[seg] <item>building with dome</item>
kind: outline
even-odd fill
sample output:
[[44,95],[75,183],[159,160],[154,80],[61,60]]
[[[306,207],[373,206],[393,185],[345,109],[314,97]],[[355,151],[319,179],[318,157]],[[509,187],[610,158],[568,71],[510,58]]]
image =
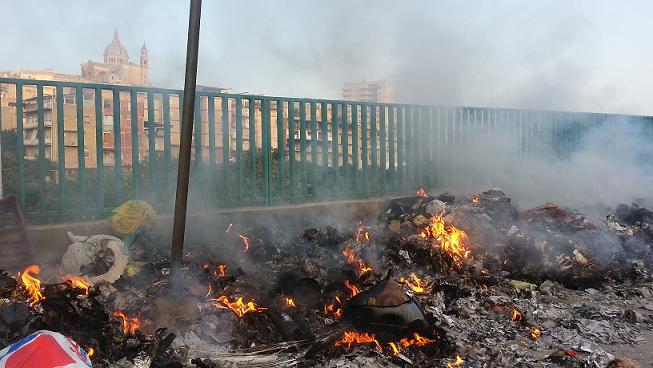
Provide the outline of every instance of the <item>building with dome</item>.
[[81,64],[81,74],[82,78],[101,83],[127,85],[144,86],[148,86],[148,51],[144,43],[140,50],[140,62],[137,64],[130,62],[127,50],[120,41],[118,30],[115,30],[113,39],[105,49],[103,55],[104,59],[103,63],[88,60],[90,61]]

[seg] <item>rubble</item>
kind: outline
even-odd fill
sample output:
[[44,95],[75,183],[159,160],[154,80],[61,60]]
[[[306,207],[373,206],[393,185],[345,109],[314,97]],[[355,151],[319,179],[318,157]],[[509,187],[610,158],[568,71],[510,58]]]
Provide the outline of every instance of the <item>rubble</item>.
[[[237,224],[230,225],[218,245],[190,244],[183,264],[171,264],[165,256],[165,248],[152,243],[151,249],[134,249],[130,259],[121,241],[110,236],[76,237],[62,263],[65,274],[86,274],[93,285],[88,289],[59,277],[45,277],[29,287],[19,275],[0,274],[0,346],[5,346],[42,328],[62,333],[95,352],[91,359],[96,367],[259,367],[280,366],[353,367],[357,366],[514,367],[629,367],[633,363],[609,347],[619,344],[640,344],[653,325],[652,240],[653,221],[649,211],[635,205],[621,206],[602,223],[593,224],[585,215],[550,203],[520,213],[501,190],[496,188],[478,194],[433,196],[423,190],[415,196],[390,201],[378,224],[353,223],[349,228],[314,228],[290,235],[284,230]],[[34,291],[42,293],[43,299],[34,298]]]

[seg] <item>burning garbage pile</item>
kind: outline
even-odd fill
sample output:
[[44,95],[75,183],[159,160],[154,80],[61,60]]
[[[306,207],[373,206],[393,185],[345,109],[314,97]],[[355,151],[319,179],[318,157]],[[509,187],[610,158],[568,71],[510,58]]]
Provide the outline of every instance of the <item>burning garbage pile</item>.
[[17,275],[0,275],[0,344],[5,347],[39,330],[55,331],[73,339],[96,367],[316,366],[321,367],[374,366],[497,367],[503,366],[582,367],[627,366],[611,348],[611,344],[638,344],[653,326],[653,286],[650,275],[653,264],[653,215],[637,205],[621,205],[601,223],[592,223],[586,216],[549,203],[520,213],[499,188],[461,197],[446,193],[434,197],[422,188],[414,196],[390,201],[377,225],[354,223],[348,228],[312,228],[292,237],[282,230],[234,223],[225,225],[224,237],[211,244],[189,246],[183,264],[172,264],[165,258],[166,246],[144,238],[131,244],[113,236],[71,237],[72,244],[58,267],[30,266]]

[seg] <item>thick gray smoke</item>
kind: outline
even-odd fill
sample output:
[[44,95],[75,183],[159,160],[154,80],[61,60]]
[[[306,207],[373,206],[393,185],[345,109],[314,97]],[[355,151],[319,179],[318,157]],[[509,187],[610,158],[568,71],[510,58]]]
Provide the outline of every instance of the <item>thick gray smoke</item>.
[[[470,192],[480,191],[489,186],[500,186],[523,209],[549,200],[565,206],[580,208],[599,205],[613,207],[620,203],[639,202],[645,204],[652,199],[653,177],[651,134],[650,121],[626,121],[618,119],[610,119],[586,124],[577,138],[570,143],[566,153],[557,140],[564,140],[561,136],[555,137],[552,145],[551,137],[538,139],[516,139],[512,124],[502,124],[488,136],[475,132],[464,138],[466,142],[463,149],[447,143],[442,148],[447,153],[437,160],[436,167],[442,167],[437,171],[451,174],[443,178],[448,188]],[[424,142],[434,144],[438,142]]]

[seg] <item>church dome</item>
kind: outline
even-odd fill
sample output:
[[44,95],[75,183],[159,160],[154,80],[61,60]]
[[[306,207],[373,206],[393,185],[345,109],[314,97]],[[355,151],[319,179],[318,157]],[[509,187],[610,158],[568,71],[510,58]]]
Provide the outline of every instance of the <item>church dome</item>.
[[129,57],[126,48],[122,44],[119,39],[119,34],[117,30],[114,33],[114,38],[110,44],[105,48],[104,55],[104,59],[105,63],[128,63]]

